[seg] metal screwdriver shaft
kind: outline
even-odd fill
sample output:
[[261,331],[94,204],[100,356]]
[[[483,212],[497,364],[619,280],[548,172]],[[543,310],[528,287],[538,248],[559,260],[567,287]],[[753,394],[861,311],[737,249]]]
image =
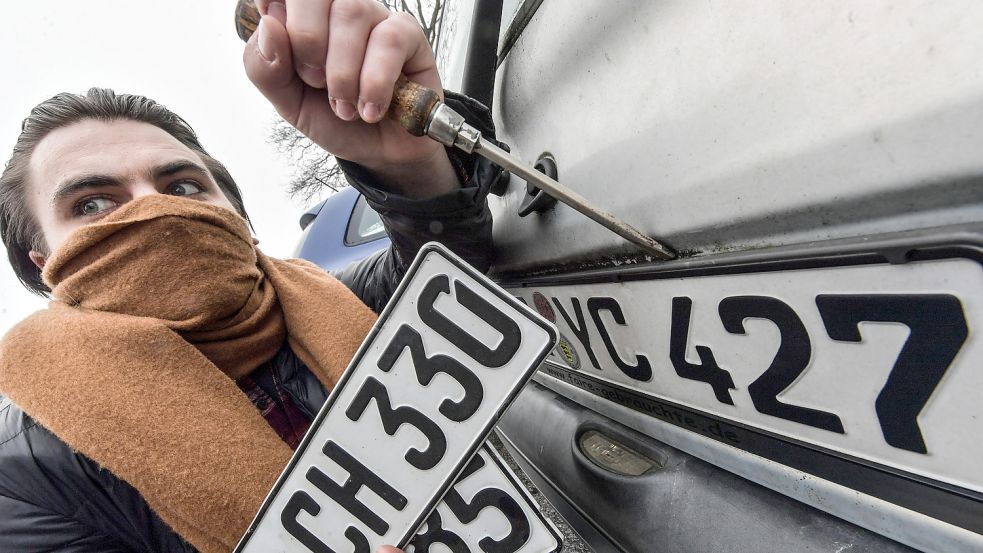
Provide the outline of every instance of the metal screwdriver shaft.
[[[481,137],[480,131],[467,124],[462,116],[442,102],[437,92],[409,80],[401,74],[395,85],[393,98],[386,115],[414,136],[427,136],[445,145],[479,155],[531,183],[559,201],[567,205],[656,257],[663,260],[675,258],[675,252],[607,212],[591,205],[586,198],[526,164],[521,160]],[[236,26],[241,40],[248,41],[259,23],[260,15],[253,0],[239,0],[236,9]]]
[[474,152],[533,184],[548,194],[643,249],[660,259],[673,259],[675,254],[659,242],[643,234],[633,227],[616,218],[609,213],[593,206],[583,197],[571,189],[562,185],[548,176],[524,164],[515,157],[485,140],[479,140]]
[[[423,103],[417,99],[427,96],[418,91],[411,93],[403,91],[422,87],[401,76],[397,83],[392,107],[389,115],[414,135],[425,135],[445,145],[482,156],[503,168],[533,184],[548,194],[641,248],[659,259],[672,259],[676,256],[670,249],[607,212],[590,204],[588,200],[576,192],[524,163],[518,158],[482,138],[480,131],[465,122],[463,117],[438,99],[428,105],[429,113],[425,118],[417,114],[408,118],[401,106]],[[422,128],[402,123],[408,119],[423,121]],[[405,101],[403,96],[412,97],[413,101]]]

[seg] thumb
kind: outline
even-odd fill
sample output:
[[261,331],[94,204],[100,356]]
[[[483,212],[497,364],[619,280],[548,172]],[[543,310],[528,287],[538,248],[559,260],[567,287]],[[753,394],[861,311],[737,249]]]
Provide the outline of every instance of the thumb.
[[286,29],[282,23],[271,15],[264,15],[246,45],[243,55],[243,62],[247,76],[254,85],[273,105],[282,118],[291,124],[296,125],[304,93],[304,84],[296,74],[293,67],[292,54]]

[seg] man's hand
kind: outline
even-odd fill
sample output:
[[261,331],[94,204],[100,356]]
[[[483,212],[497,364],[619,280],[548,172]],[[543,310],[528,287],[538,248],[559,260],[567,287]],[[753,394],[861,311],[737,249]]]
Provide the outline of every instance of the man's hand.
[[420,27],[413,17],[405,13],[391,13],[377,0],[255,0],[263,18],[244,51],[244,63],[248,77],[271,102],[282,117],[322,148],[340,157],[363,165],[394,191],[412,197],[428,197],[448,192],[458,187],[458,181],[443,146],[426,137],[414,137],[385,117],[393,94],[394,84],[402,71],[411,80],[438,91],[442,89],[433,53]]

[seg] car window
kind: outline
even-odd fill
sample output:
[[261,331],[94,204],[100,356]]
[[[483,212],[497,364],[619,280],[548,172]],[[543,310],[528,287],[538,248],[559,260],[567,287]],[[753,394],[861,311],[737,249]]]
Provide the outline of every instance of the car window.
[[345,239],[345,244],[349,246],[354,246],[366,243],[386,236],[386,231],[378,213],[369,206],[363,196],[359,196],[352,211],[346,232]]

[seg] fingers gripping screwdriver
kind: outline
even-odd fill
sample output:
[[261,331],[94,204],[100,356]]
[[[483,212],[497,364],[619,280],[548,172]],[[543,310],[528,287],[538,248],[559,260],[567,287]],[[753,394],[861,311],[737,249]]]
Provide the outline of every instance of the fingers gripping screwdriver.
[[[546,193],[600,224],[659,259],[674,259],[675,252],[607,212],[592,205],[581,195],[530,166],[482,137],[481,132],[465,122],[464,117],[442,102],[439,94],[435,91],[411,81],[404,75],[400,75],[395,85],[393,98],[386,115],[414,136],[426,136],[444,145],[482,156],[539,188]],[[253,0],[239,0],[236,9],[236,28],[241,39],[247,41],[257,27],[260,17]]]

